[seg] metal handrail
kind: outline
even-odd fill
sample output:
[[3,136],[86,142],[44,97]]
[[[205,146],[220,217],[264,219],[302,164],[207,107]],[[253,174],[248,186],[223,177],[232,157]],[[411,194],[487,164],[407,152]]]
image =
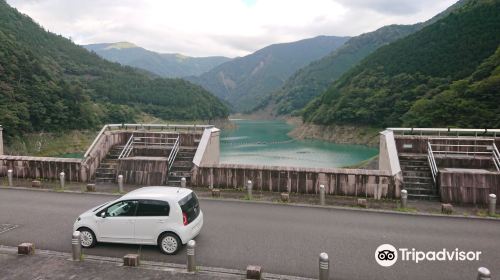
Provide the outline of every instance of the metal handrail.
[[128,157],[133,149],[134,141],[134,135],[132,134],[131,136],[124,147],[118,158],[119,159],[121,159],[125,157]]
[[435,160],[430,142],[428,142],[428,160],[432,175],[432,177],[435,184],[436,182],[436,178],[438,170],[437,171],[437,166]]
[[409,133],[410,135],[417,134],[424,135],[422,134],[427,133],[440,136],[442,134],[447,135],[451,134],[455,134],[457,137],[461,135],[470,135],[472,134],[477,137],[478,136],[490,135],[497,138],[497,135],[500,135],[500,129],[472,129],[450,128],[386,128],[394,132],[399,132],[404,134]]
[[493,143],[492,146],[493,159],[495,166],[498,172],[499,170],[500,172],[500,154],[497,148],[495,143]]
[[170,171],[174,161],[175,161],[175,159],[179,150],[180,143],[179,139],[181,138],[178,136],[176,141],[169,155],[168,160],[168,170]]
[[175,131],[182,130],[193,131],[200,130],[201,133],[207,128],[211,128],[215,125],[195,125],[197,124],[190,125],[168,124],[105,124],[92,143],[86,151],[83,157],[87,158],[106,130],[116,130],[123,129],[128,130],[126,129],[132,128],[139,129],[137,128],[152,130],[161,130],[172,129]]

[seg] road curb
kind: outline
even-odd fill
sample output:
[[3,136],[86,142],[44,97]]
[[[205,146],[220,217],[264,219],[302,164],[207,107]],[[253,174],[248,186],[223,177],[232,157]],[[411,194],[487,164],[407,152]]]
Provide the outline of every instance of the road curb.
[[[467,216],[457,215],[450,215],[435,213],[405,212],[381,209],[360,208],[352,207],[325,205],[326,206],[308,204],[294,203],[279,203],[267,201],[250,200],[246,200],[230,198],[221,198],[199,197],[200,200],[236,202],[243,203],[255,204],[276,205],[292,207],[301,207],[308,208],[325,209],[349,211],[356,211],[372,213],[394,214],[399,215],[434,217],[441,217],[463,219],[488,220],[500,222],[500,219],[493,217]],[[86,192],[67,190],[39,189],[35,189],[27,187],[7,187],[0,187],[0,189],[35,191],[62,193],[97,195],[102,195],[118,197],[124,194],[118,194],[102,192]]]
[[[158,270],[176,273],[187,274],[194,274],[191,272],[186,272],[186,265],[172,263],[152,261],[145,261],[141,260],[141,265],[135,268],[139,269]],[[241,270],[215,267],[198,266],[197,274],[224,277],[233,277],[240,279],[246,275],[246,271]],[[84,255],[84,262],[104,262],[114,264],[118,266],[123,266],[123,260],[120,258],[91,255]],[[36,249],[36,255],[60,257],[68,261],[72,261],[72,257],[71,253],[48,250]],[[263,273],[264,279],[275,280],[273,279],[294,280],[313,280],[313,278],[309,278],[285,275],[267,273]],[[17,248],[10,246],[0,245],[0,254],[8,254],[17,255]]]

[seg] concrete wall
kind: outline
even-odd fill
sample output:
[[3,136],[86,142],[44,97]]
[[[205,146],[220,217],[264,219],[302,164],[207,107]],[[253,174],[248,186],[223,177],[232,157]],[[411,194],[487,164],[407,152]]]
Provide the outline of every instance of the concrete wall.
[[395,197],[401,197],[399,192],[403,181],[402,172],[399,161],[398,153],[393,131],[387,130],[380,133],[379,150],[379,170],[382,170],[390,172],[390,174],[394,176],[395,183],[397,187],[394,189],[396,190]]
[[124,179],[124,183],[130,184],[147,185],[166,185],[168,178],[168,167],[167,158],[162,158],[131,159],[124,158],[120,160],[117,169],[117,175],[123,175]]
[[98,168],[100,163],[106,156],[113,146],[118,145],[124,145],[128,139],[127,135],[118,131],[104,131],[98,135],[97,138],[93,144],[89,149],[86,154],[88,154],[82,163],[83,167],[87,169],[87,173],[90,177],[88,179],[89,181],[93,179],[95,174],[96,169]]
[[478,171],[466,171],[462,170],[458,171],[448,170],[444,169],[439,171],[438,182],[441,198],[443,202],[465,204],[488,204],[488,194],[493,193],[500,197],[500,173],[496,172]]
[[[431,138],[433,144],[454,144],[458,140],[440,139],[435,139],[439,136],[430,136],[408,135],[395,135],[394,137],[396,144],[397,151],[400,153],[408,153],[427,154],[427,144]],[[466,140],[462,140],[465,138],[460,138],[460,144],[468,144],[473,145],[477,143],[474,139]],[[500,139],[498,136],[495,140],[496,147],[500,147]],[[490,139],[494,137],[492,137],[486,137]]]
[[366,197],[374,197],[376,191],[381,190],[383,197],[396,198],[399,193],[399,187],[395,182],[394,178],[388,171],[352,169],[334,169],[279,167],[263,166],[238,165],[216,164],[214,165],[206,165],[202,167],[198,166],[194,168],[192,178],[192,185],[199,187],[207,187],[211,185],[218,188],[231,188],[244,187],[247,180],[252,180],[254,189],[257,190],[277,192],[289,192],[309,194],[314,194],[318,193],[319,185],[324,184],[327,194]]
[[7,176],[7,170],[12,169],[14,178],[27,179],[35,179],[39,178],[44,179],[59,179],[59,172],[65,172],[67,181],[80,181],[85,182],[88,178],[87,170],[82,167],[80,159],[57,158],[43,157],[15,156],[0,155],[0,176]]
[[209,128],[204,131],[197,149],[196,153],[194,157],[193,162],[196,166],[201,166],[217,164],[219,163],[220,153],[220,140],[219,142],[220,134],[220,130],[216,128]]

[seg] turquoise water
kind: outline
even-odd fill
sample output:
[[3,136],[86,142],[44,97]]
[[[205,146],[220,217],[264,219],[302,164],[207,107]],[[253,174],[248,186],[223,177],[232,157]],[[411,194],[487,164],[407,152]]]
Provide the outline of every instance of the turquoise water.
[[293,127],[285,122],[276,120],[269,121],[241,120],[232,120],[237,125],[237,129],[223,131],[221,135],[221,163],[249,164],[281,166],[316,167],[340,167],[353,165],[370,158],[378,154],[378,149],[368,147],[360,145],[355,145],[335,144],[323,141],[313,140],[295,140],[286,134],[291,131]]

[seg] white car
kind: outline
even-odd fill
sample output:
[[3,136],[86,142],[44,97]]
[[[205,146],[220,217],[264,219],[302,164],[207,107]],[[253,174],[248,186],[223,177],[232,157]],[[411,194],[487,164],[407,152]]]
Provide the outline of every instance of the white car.
[[181,246],[198,235],[203,225],[203,215],[196,194],[190,189],[174,187],[143,187],[127,194],[118,199],[89,210],[81,214],[74,223],[73,230],[81,232],[81,245],[86,248],[93,247],[98,242],[106,242],[153,245],[158,245],[163,253],[171,255],[177,253]]

